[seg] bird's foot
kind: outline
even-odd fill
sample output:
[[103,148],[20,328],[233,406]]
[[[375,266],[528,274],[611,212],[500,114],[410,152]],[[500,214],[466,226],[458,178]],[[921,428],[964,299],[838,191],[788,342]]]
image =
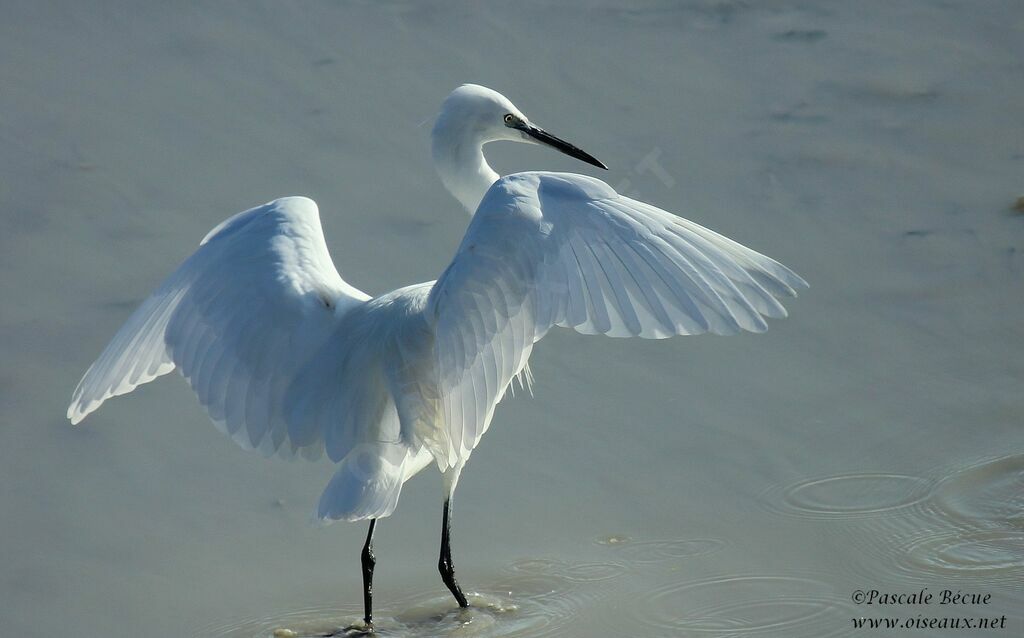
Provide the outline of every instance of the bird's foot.
[[353,624],[329,634],[324,634],[322,638],[355,638],[375,635],[373,622],[365,623]]

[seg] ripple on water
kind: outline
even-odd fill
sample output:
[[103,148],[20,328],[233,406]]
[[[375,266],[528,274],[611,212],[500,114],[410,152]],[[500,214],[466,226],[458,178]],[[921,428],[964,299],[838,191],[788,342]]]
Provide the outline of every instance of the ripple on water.
[[986,461],[954,471],[938,482],[931,496],[921,507],[921,513],[929,518],[917,522],[917,527],[913,532],[888,536],[893,540],[884,559],[892,559],[891,565],[909,575],[927,580],[936,576],[962,581],[1019,583],[1024,574],[1024,454]]
[[[579,619],[582,609],[594,604],[605,595],[602,584],[622,574],[626,569],[615,562],[581,563],[544,559],[531,559],[515,562],[507,567],[505,577],[486,587],[483,593],[467,593],[469,609],[460,609],[448,593],[382,602],[375,610],[374,635],[382,638],[447,636],[455,638],[514,637],[541,637],[562,635]],[[362,607],[320,607],[306,609],[205,630],[198,634],[206,638],[306,638],[330,636],[344,637],[364,635],[357,631],[344,631],[349,627],[361,627]]]
[[[709,538],[666,540],[634,541],[626,537],[617,537],[600,538],[596,543],[612,548],[617,557],[629,563],[645,564],[662,563],[666,561],[679,560],[705,555],[718,551],[727,545],[724,540]],[[608,539],[615,538],[614,542]]]
[[[470,608],[460,609],[449,596],[437,596],[412,602],[397,613],[389,613],[388,609],[375,610],[373,635],[382,638],[472,637],[545,636],[555,635],[564,625],[553,621],[559,617],[554,609],[564,613],[568,610],[566,606],[553,606],[550,613],[536,600],[514,601],[505,596],[491,594],[467,593]],[[260,619],[246,621],[198,633],[205,638],[351,638],[368,635],[362,629],[361,612],[345,613],[333,608],[313,608]]]
[[870,582],[919,583],[925,585],[956,582],[962,586],[972,583],[989,587],[1000,585],[1018,585],[1024,578],[1024,532],[1013,530],[993,530],[971,529],[955,525],[934,527],[926,524],[913,530],[906,528],[910,525],[903,525],[903,530],[885,534],[873,529],[860,537],[855,544],[855,553],[861,557],[860,565],[852,565],[850,571],[858,573]]
[[968,524],[985,527],[992,526],[1024,529],[1024,454],[987,461],[961,470],[940,482],[934,493],[934,505],[948,515]]
[[597,582],[611,579],[623,574],[625,570],[624,566],[618,563],[604,562],[582,563],[574,563],[551,559],[525,559],[509,565],[509,572],[524,574],[546,575],[576,583]]
[[873,556],[871,577],[877,578],[886,574],[903,581],[914,580],[928,584],[939,578],[964,583],[973,582],[986,585],[1019,583],[1024,576],[1024,454],[983,461],[967,467],[956,467],[935,483],[930,495],[913,507],[895,512],[891,516],[872,519],[854,531],[856,544],[861,548],[860,556]]
[[819,519],[860,518],[884,515],[919,503],[928,496],[932,482],[924,478],[900,474],[876,473],[852,473],[801,481],[786,487],[774,486],[765,494],[764,501],[772,509],[790,515]]
[[731,636],[784,635],[790,638],[834,636],[847,630],[852,611],[840,596],[831,595],[832,588],[823,582],[803,577],[775,575],[735,575],[706,580],[663,585],[648,592],[638,593],[625,616],[618,620],[627,624],[623,628],[623,635],[687,635]]
[[1024,569],[1024,533],[1009,531],[973,531],[946,534],[918,540],[910,544],[905,553],[907,565],[911,568],[946,574],[964,574],[983,579],[987,582],[1003,577],[1019,580],[1022,575],[1020,570]]
[[197,638],[303,638],[329,635],[339,628],[361,623],[361,613],[354,608],[323,607],[306,608],[254,619],[249,619],[219,626],[205,628],[195,634]]

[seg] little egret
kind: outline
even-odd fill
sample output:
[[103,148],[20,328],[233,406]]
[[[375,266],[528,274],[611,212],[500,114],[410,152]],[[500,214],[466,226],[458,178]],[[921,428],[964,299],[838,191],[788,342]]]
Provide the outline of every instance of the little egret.
[[438,280],[409,286],[373,298],[341,279],[327,251],[315,202],[302,197],[286,197],[232,216],[211,231],[196,250],[130,317],[78,384],[66,416],[76,424],[105,401],[179,368],[216,425],[241,446],[271,456],[318,458],[324,453],[339,466],[318,502],[320,520],[370,520],[361,557],[366,625],[372,628],[373,535],[376,521],[394,512],[403,484],[434,461],[443,476],[444,491],[439,572],[460,607],[468,606],[454,573],[450,547],[451,499],[464,465],[490,425],[495,408],[514,379],[529,383],[528,359],[534,346],[554,325],[584,333],[655,338],[703,333],[727,334],[767,329],[764,317],[781,318],[787,314],[776,297],[792,296],[807,283],[783,265],[690,221],[619,194],[602,181],[578,174],[527,171],[499,178],[484,159],[483,145],[501,140],[542,144],[603,169],[601,161],[537,127],[503,95],[479,85],[461,85],[446,98],[432,132],[432,156],[445,187],[473,215],[459,249]]

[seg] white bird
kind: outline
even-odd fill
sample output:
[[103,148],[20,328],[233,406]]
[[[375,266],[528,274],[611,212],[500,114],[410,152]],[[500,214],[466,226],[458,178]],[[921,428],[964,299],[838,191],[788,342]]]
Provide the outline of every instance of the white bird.
[[373,534],[375,523],[395,510],[403,484],[434,461],[444,476],[444,502],[439,572],[460,607],[468,603],[454,576],[449,540],[451,499],[463,467],[491,423],[494,410],[516,376],[529,378],[527,363],[533,347],[554,325],[584,333],[655,338],[703,333],[726,334],[766,330],[765,318],[787,316],[777,297],[791,296],[807,283],[781,264],[699,225],[619,194],[602,181],[578,174],[527,171],[499,178],[481,152],[485,143],[502,140],[546,145],[603,169],[602,162],[537,127],[504,96],[488,88],[467,83],[447,96],[432,132],[432,156],[444,185],[473,216],[459,249],[440,278],[371,297],[340,278],[324,242],[316,203],[304,197],[286,197],[232,216],[210,232],[187,260],[134,312],[78,384],[66,416],[76,424],[107,400],[179,368],[218,428],[243,447],[266,455],[319,457],[324,453],[339,466],[318,502],[320,520],[370,520],[362,557],[366,627],[372,627]]

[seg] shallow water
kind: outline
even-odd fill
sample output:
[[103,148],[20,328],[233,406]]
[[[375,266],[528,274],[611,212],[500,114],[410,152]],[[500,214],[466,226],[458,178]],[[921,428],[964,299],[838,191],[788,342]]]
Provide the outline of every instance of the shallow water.
[[[535,559],[512,563],[492,585],[469,595],[470,609],[459,609],[449,596],[426,595],[385,603],[375,617],[374,634],[384,636],[472,636],[476,637],[555,636],[584,632],[607,635],[653,635],[666,632],[709,635],[740,633],[765,636],[781,630],[797,636],[835,635],[851,612],[823,581],[807,577],[741,574],[705,580],[677,582],[674,576],[686,569],[675,542],[659,541],[650,545],[671,548],[661,561],[665,570],[652,572],[646,563],[629,560],[629,551],[612,556],[624,562],[570,564],[563,561]],[[264,636],[282,638],[362,635],[361,609],[354,607],[343,609],[332,607],[302,609],[264,618],[204,628],[198,634],[226,638]],[[646,548],[636,552],[653,558]]]
[[[429,470],[406,487],[396,514],[377,526],[375,596],[381,636],[715,636],[972,635],[963,629],[854,629],[852,618],[1006,617],[1006,627],[983,635],[1024,635],[1024,256],[1024,218],[1012,205],[1024,192],[1024,66],[1024,4],[1006,1],[813,2],[705,0],[631,2],[611,1],[461,8],[417,3],[217,3],[211,6],[7,3],[0,29],[0,596],[4,636],[260,637],[329,634],[359,621],[361,525],[309,526],[309,515],[332,470],[329,465],[267,461],[239,450],[213,430],[180,378],[149,384],[72,428],[62,417],[75,382],[132,309],[223,217],[275,197],[303,193],[319,201],[331,255],[347,281],[373,294],[438,276],[457,245],[467,220],[433,175],[428,146],[430,123],[442,98],[459,82],[482,82],[504,92],[536,121],[611,165],[601,176],[620,191],[688,217],[784,262],[812,284],[766,334],[659,341],[597,339],[554,330],[534,352],[535,397],[508,399],[464,472],[455,503],[453,552],[472,609],[458,611],[436,574],[441,481]],[[597,170],[534,147],[495,144],[487,150],[497,169]],[[907,594],[925,589],[939,601],[944,591],[992,595],[986,604],[857,604],[857,591]]]
[[[448,595],[422,593],[381,605],[374,629],[381,636],[471,636],[478,637],[582,635],[844,636],[861,634],[852,628],[851,619],[869,614],[850,599],[854,589],[841,586],[842,581],[886,584],[890,591],[907,593],[930,588],[939,601],[944,590],[975,596],[991,593],[1001,599],[995,610],[1007,614],[1010,628],[1023,619],[1020,578],[1024,563],[1024,528],[1019,500],[1024,488],[1024,455],[988,459],[953,470],[936,469],[931,477],[888,474],[848,474],[771,487],[759,500],[774,515],[837,523],[825,530],[831,542],[859,558],[836,573],[788,569],[762,573],[723,572],[711,577],[696,577],[702,564],[715,564],[715,555],[736,550],[723,539],[708,538],[650,540],[614,535],[597,538],[579,552],[595,562],[575,562],[552,558],[523,559],[507,564],[492,582],[480,583],[470,596],[471,609],[461,611]],[[202,629],[197,635],[231,638],[361,635],[361,606],[304,609]],[[936,616],[963,614],[963,609],[935,604]],[[913,617],[929,607],[902,609],[891,617]]]

